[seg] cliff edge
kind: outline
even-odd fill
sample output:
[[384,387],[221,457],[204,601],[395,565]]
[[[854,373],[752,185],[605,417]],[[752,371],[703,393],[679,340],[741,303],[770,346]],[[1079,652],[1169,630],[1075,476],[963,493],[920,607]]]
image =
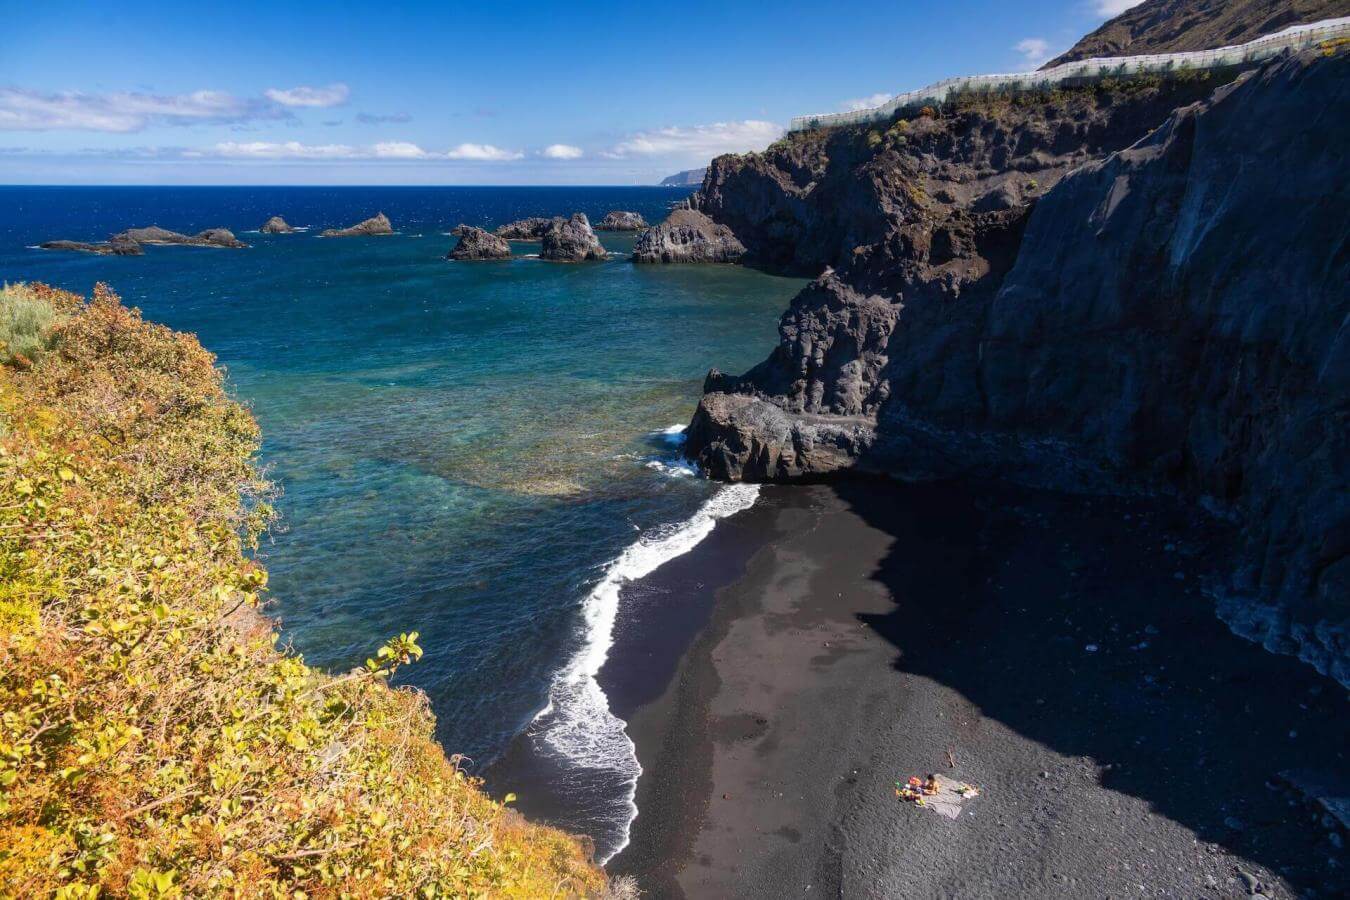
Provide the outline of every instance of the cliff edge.
[[1345,425],[1350,398],[1349,204],[1343,150],[1350,53],[1331,46],[1265,65],[1219,87],[1207,80],[1118,82],[1021,98],[972,98],[945,112],[875,127],[795,134],[761,154],[717,159],[694,203],[714,220],[731,227],[757,263],[820,276],[791,303],[772,356],[740,378],[712,372],[689,430],[688,450],[715,477],[750,480],[814,479],[851,470],[913,478],[976,475],[1086,491],[1165,490],[1192,498],[1243,524],[1246,566],[1222,592],[1218,611],[1235,630],[1350,684],[1350,468]]

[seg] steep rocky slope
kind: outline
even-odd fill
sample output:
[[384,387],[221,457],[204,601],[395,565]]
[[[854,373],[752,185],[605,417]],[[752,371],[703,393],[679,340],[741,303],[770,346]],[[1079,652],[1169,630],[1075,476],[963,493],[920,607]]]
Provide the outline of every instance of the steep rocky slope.
[[1045,68],[1084,58],[1198,50],[1243,43],[1294,25],[1350,15],[1350,0],[1145,0],[1085,36],[1067,52],[1047,63]]
[[761,155],[717,159],[695,203],[715,220],[731,226],[757,263],[822,275],[793,301],[780,326],[781,342],[767,360],[739,379],[712,372],[689,432],[689,451],[717,477],[756,480],[812,479],[851,469],[912,477],[976,474],[1083,490],[1162,489],[1194,497],[1244,524],[1249,564],[1225,590],[1219,610],[1237,630],[1350,683],[1350,470],[1345,423],[1350,401],[1349,191],[1344,177],[1350,54],[1330,48],[1268,65],[1218,89],[1205,83],[1110,85],[1015,100],[973,100],[940,117],[922,117],[884,129],[840,129],[793,136]]

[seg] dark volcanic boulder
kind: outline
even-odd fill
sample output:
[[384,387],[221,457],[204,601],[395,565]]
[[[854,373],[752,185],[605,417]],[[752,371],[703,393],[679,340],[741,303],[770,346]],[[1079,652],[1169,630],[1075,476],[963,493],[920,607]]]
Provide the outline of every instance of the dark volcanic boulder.
[[638,237],[632,257],[635,263],[675,263],[680,262],[725,263],[738,261],[744,254],[746,249],[729,227],[717,223],[701,212],[688,209],[677,209],[662,223],[646,230]]
[[[780,324],[780,342],[769,358],[739,378],[712,373],[688,433],[688,451],[718,478],[790,481],[853,469],[908,478],[978,476],[1084,491],[1161,490],[1188,498],[1241,524],[1245,563],[1219,595],[1219,614],[1237,631],[1350,684],[1350,290],[1350,182],[1343,174],[1350,119],[1325,114],[1350,102],[1350,51],[1333,48],[1269,63],[1193,103],[1194,83],[1182,81],[1115,94],[1111,84],[1064,91],[1009,107],[958,104],[935,119],[791,137],[766,154],[715,161],[701,202],[735,225],[752,252],[795,263],[823,259],[834,268],[797,296]],[[1151,118],[1163,101],[1176,109]]]
[[349,237],[356,236],[389,235],[394,233],[389,219],[381,212],[375,216],[350,227],[339,229],[328,229],[321,232],[321,237]]
[[607,259],[608,254],[591,228],[588,218],[583,213],[576,213],[568,220],[556,220],[542,238],[540,258],[553,261],[576,262]]
[[523,241],[535,241],[542,240],[544,236],[555,224],[565,222],[563,217],[531,217],[512,222],[498,227],[494,233],[508,240]]
[[641,231],[649,226],[641,215],[635,212],[625,211],[610,211],[596,228],[596,230],[611,231]]
[[248,245],[236,239],[232,232],[224,228],[207,229],[195,235],[188,235],[172,231],[156,226],[129,229],[113,236],[109,242],[117,242],[155,245],[213,247],[236,249],[246,248]]
[[64,240],[59,240],[44,242],[39,245],[40,249],[83,252],[99,255],[112,255],[135,256],[143,255],[143,250],[139,244],[122,238],[114,238],[107,242],[99,243],[93,243]]
[[446,257],[455,260],[471,260],[510,259],[512,249],[506,239],[480,228],[471,226],[460,226],[454,230],[458,235],[458,241]]
[[271,234],[287,234],[292,233],[296,230],[291,226],[280,216],[273,216],[266,221],[260,228],[260,233]]

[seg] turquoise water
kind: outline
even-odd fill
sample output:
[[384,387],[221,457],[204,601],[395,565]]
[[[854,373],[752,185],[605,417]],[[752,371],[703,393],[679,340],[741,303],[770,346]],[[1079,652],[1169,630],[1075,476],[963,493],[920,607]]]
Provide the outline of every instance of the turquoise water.
[[[709,365],[739,371],[761,359],[774,341],[777,317],[801,282],[730,267],[635,267],[625,260],[632,236],[601,235],[617,256],[604,263],[563,266],[533,259],[455,264],[442,259],[454,240],[444,233],[461,221],[492,225],[521,216],[633,209],[656,221],[685,192],[659,189],[558,189],[0,188],[0,280],[41,280],[84,293],[102,279],[150,318],[197,334],[227,368],[232,389],[251,405],[264,431],[263,460],[282,489],[282,523],[262,550],[285,635],[310,662],[340,669],[359,663],[390,634],[417,629],[427,654],[403,678],[429,694],[446,750],[465,754],[480,771],[544,709],[535,727],[586,776],[576,815],[560,812],[561,823],[591,832],[604,855],[620,844],[627,825],[624,791],[631,767],[587,684],[564,685],[559,678],[606,648],[595,641],[621,572],[609,564],[639,541],[637,570],[680,548],[698,511],[712,500],[714,516],[743,502],[679,466],[668,427],[687,423]],[[152,246],[142,258],[107,258],[27,249],[51,238],[97,239],[123,227],[152,224],[185,231],[224,224],[253,247],[240,251]],[[384,238],[318,239],[319,229],[357,221],[381,209],[400,233]],[[273,213],[313,231],[274,237],[248,233]]]

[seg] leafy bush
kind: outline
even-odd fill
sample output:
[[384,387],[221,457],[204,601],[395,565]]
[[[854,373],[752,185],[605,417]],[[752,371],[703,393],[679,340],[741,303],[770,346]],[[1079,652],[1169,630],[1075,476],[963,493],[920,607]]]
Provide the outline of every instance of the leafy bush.
[[36,355],[48,348],[51,330],[70,309],[60,309],[56,292],[36,287],[5,284],[0,290],[0,364],[29,364]]
[[392,639],[362,668],[334,677],[309,667],[297,654],[278,648],[271,623],[256,612],[268,578],[245,554],[271,521],[270,488],[253,466],[259,434],[249,411],[226,395],[214,359],[193,337],[145,322],[100,284],[91,301],[37,286],[16,292],[49,304],[48,349],[26,367],[0,366],[0,786],[0,896],[61,898],[214,896],[331,897],[589,896],[605,891],[605,879],[576,838],[533,824],[483,794],[433,740],[433,718],[420,691],[390,688],[385,676],[422,655],[415,632]]

